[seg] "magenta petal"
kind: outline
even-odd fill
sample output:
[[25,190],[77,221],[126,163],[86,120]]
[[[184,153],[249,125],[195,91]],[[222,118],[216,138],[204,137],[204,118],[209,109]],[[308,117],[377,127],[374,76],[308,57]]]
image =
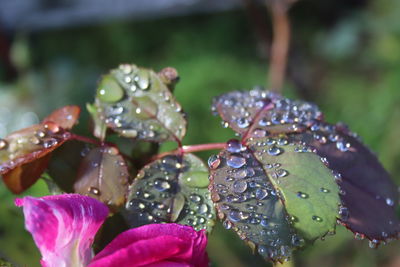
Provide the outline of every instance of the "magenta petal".
[[165,267],[179,267],[190,266],[203,267],[208,266],[208,259],[206,251],[207,239],[204,231],[196,232],[192,227],[175,224],[151,224],[125,231],[119,235],[94,258],[89,267],[105,267],[109,266],[128,267],[144,266]]
[[31,234],[42,255],[41,266],[51,267],[86,266],[93,257],[91,246],[96,233],[108,215],[108,210],[107,206],[93,198],[76,194],[63,194],[65,195],[47,196],[39,198],[29,197],[25,197],[21,199],[16,199],[15,204],[18,206],[22,206],[25,218],[25,227]]

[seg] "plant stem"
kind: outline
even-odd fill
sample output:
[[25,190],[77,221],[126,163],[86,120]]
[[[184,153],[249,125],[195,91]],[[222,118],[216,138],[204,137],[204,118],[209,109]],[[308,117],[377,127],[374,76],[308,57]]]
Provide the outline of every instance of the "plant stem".
[[96,145],[100,146],[104,144],[104,143],[99,140],[90,138],[85,136],[75,135],[77,134],[71,134],[71,139],[74,140],[75,140]]
[[269,69],[269,85],[270,89],[275,91],[280,92],[283,85],[285,73],[286,72],[287,56],[289,48],[290,36],[290,23],[288,15],[288,9],[292,1],[288,0],[267,0],[267,4],[270,10],[272,18],[273,36],[273,42],[271,48],[271,57]]
[[263,108],[260,110],[258,112],[255,116],[250,126],[246,132],[243,136],[241,142],[244,145],[246,141],[250,136],[254,129],[258,124],[258,123],[262,116],[265,112],[274,108],[274,104],[270,102],[265,102]]
[[223,149],[226,147],[226,143],[208,143],[206,144],[191,145],[185,146],[179,147],[179,148],[175,150],[162,153],[159,154],[155,156],[151,159],[153,161],[164,157],[168,155],[182,154],[189,153],[204,151],[213,150],[218,150]]

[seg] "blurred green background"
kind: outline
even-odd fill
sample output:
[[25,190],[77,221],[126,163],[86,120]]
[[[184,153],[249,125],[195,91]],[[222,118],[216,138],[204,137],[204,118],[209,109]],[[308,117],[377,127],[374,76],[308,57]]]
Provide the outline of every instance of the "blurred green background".
[[[167,66],[174,66],[182,77],[175,90],[176,96],[188,114],[189,128],[184,144],[222,142],[234,136],[232,132],[221,127],[219,119],[211,115],[210,108],[212,97],[234,89],[249,89],[256,85],[266,85],[268,58],[268,41],[271,37],[269,17],[264,6],[258,6],[256,13],[245,7],[230,11],[147,20],[143,21],[115,20],[93,26],[78,26],[67,28],[59,28],[31,33],[20,31],[5,35],[11,47],[9,51],[11,65],[0,61],[0,138],[12,131],[36,122],[57,107],[68,104],[77,104],[82,107],[92,100],[99,76],[121,63],[132,63],[157,70]],[[363,1],[329,1],[305,0],[296,4],[290,12],[293,32],[287,77],[283,92],[287,96],[316,102],[325,113],[328,121],[343,121],[362,137],[365,143],[375,151],[396,182],[400,182],[400,2],[395,0]],[[294,266],[400,266],[400,241],[381,246],[378,250],[368,249],[368,241],[355,241],[351,233],[339,226],[337,234],[295,254]],[[6,258],[20,266],[39,266],[39,254],[29,234],[24,230],[22,212],[13,206],[14,197],[2,184],[0,190],[0,257]],[[258,256],[254,256],[235,234],[218,225],[209,240],[209,253],[213,266],[223,267],[258,266],[270,266]],[[42,180],[23,195],[45,195],[49,192]],[[86,135],[88,115],[85,110],[76,131]],[[256,21],[256,16],[266,23],[264,28]],[[211,154],[204,152],[199,154],[205,159]]]

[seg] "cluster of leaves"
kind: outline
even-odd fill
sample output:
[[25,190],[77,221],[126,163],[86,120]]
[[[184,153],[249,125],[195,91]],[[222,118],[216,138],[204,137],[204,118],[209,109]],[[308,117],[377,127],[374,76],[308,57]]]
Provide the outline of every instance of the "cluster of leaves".
[[[130,227],[163,222],[190,225],[197,230],[204,229],[210,232],[217,216],[226,228],[233,230],[264,258],[279,261],[287,260],[294,250],[334,232],[337,221],[354,232],[357,238],[369,238],[371,247],[398,237],[400,222],[395,214],[395,207],[398,202],[398,193],[388,175],[372,152],[362,144],[358,137],[342,124],[333,125],[325,122],[317,106],[303,101],[293,101],[259,88],[242,92],[237,91],[222,95],[214,100],[212,111],[222,117],[224,127],[230,127],[242,138],[217,147],[223,150],[209,158],[208,167],[181,144],[187,128],[186,115],[172,93],[179,75],[173,68],[166,68],[158,73],[129,64],[123,64],[103,77],[98,86],[95,102],[86,106],[93,120],[92,131],[96,139],[78,136],[70,131],[79,118],[80,107],[68,106],[55,111],[41,123],[11,134],[0,141],[0,172],[7,187],[14,193],[20,193],[37,181],[46,172],[51,178],[49,182],[55,192],[74,192],[93,197],[107,204],[114,213],[121,213]],[[121,152],[127,147],[118,147],[108,140],[115,134],[129,141],[128,147],[143,142],[161,143],[174,140],[180,147],[171,153],[156,155],[156,146],[139,156],[133,148],[127,156]]]

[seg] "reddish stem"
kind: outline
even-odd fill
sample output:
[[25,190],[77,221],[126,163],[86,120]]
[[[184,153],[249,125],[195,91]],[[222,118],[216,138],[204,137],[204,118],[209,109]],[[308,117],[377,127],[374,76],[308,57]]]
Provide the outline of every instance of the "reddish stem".
[[73,140],[75,140],[83,142],[92,144],[100,146],[105,144],[103,143],[105,142],[99,141],[101,140],[94,139],[84,136],[73,134],[71,136],[72,141]]
[[209,143],[207,144],[202,144],[185,146],[179,147],[179,148],[175,150],[162,153],[159,154],[153,157],[151,160],[152,161],[162,158],[168,155],[182,154],[189,153],[204,151],[211,150],[218,150],[223,149],[226,147],[226,143]]
[[289,18],[287,12],[290,5],[292,1],[274,0],[268,3],[271,11],[273,31],[273,42],[271,48],[271,57],[269,70],[269,74],[270,88],[275,91],[280,92],[284,81],[285,71],[286,73],[287,56],[289,48],[290,38],[290,23]]
[[243,144],[245,144],[246,140],[250,137],[251,133],[253,132],[262,116],[265,112],[270,110],[274,108],[274,104],[271,102],[267,102],[269,103],[265,103],[262,109],[258,111],[258,112],[255,116],[250,126],[246,132],[243,136],[241,142]]

